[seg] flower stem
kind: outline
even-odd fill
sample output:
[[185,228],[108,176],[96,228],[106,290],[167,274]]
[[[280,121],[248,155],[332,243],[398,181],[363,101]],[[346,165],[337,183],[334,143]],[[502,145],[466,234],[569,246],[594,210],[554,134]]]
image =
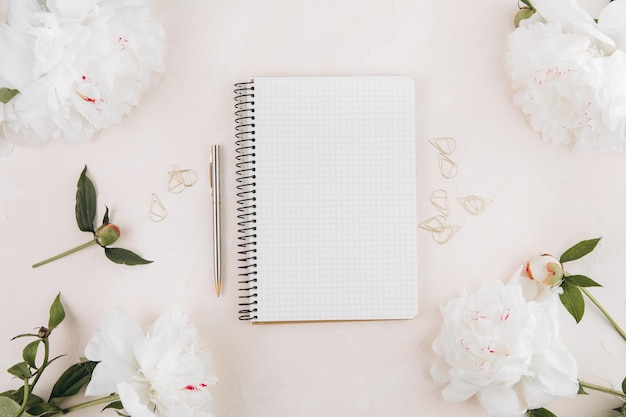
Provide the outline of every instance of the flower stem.
[[626,399],[626,394],[620,391],[619,391],[605,387],[594,384],[588,383],[583,381],[579,381],[580,386],[597,391],[612,395],[618,396]]
[[85,248],[97,243],[98,242],[94,239],[90,241],[62,253],[45,260],[40,262],[33,265],[31,266],[34,268],[41,266],[58,259],[71,254]]
[[62,414],[66,414],[71,412],[97,405],[102,404],[114,402],[120,399],[118,394],[111,394],[111,395],[97,399],[78,404],[69,407],[62,410]]
[[601,305],[590,293],[587,289],[583,287],[579,287],[580,289],[593,303],[602,313],[605,317],[613,326],[623,339],[626,340],[626,332],[622,329],[620,327],[605,309]]
[[28,385],[28,379],[24,379],[23,381],[24,383],[24,387],[22,403],[20,407],[14,415],[13,417],[21,417],[26,407],[29,397],[30,392],[32,387]]

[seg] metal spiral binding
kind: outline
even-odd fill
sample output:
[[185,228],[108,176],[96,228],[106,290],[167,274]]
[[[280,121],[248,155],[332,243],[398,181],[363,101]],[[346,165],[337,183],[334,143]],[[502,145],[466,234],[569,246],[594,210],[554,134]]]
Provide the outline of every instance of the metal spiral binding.
[[239,253],[242,257],[238,260],[242,265],[238,267],[242,270],[239,274],[241,286],[239,320],[252,320],[257,318],[256,267],[256,199],[255,151],[254,81],[235,84],[235,92],[236,152],[236,167],[238,226]]

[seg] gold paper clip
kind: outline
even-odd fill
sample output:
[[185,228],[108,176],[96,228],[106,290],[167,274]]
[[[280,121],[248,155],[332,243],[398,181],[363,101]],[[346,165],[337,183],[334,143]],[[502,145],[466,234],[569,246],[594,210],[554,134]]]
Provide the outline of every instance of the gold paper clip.
[[477,215],[483,212],[488,204],[493,201],[484,197],[473,195],[469,195],[469,196],[458,199],[459,203],[472,215]]
[[456,150],[456,143],[454,139],[450,137],[441,137],[439,138],[434,138],[428,140],[430,144],[436,148],[437,150],[443,154],[448,155],[452,153]]
[[449,217],[450,213],[449,200],[447,191],[441,189],[437,189],[431,194],[430,198],[431,204],[445,216]]
[[175,193],[181,193],[185,188],[190,187],[195,184],[198,179],[197,173],[193,170],[189,169],[185,169],[181,170],[174,166],[172,171],[169,172],[168,186],[168,190]]
[[436,215],[426,220],[419,224],[420,228],[430,231],[433,238],[437,243],[442,244],[448,242],[458,230],[460,226],[448,225],[447,220],[443,215]]
[[153,193],[151,201],[150,206],[149,216],[152,221],[156,222],[160,222],[167,217],[167,211],[165,207],[160,200],[157,195]]
[[460,226],[446,226],[432,232],[432,237],[437,243],[442,244],[448,242],[454,235],[458,230]]
[[443,177],[448,179],[453,178],[458,174],[458,166],[449,158],[445,155],[439,152],[439,166],[440,172]]

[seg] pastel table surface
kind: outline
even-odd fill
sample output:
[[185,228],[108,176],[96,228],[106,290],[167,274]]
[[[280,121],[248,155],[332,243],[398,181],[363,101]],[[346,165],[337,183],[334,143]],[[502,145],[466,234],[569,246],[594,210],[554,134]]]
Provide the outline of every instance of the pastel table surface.
[[[49,303],[60,291],[68,316],[52,340],[53,355],[67,354],[52,366],[59,372],[82,356],[102,317],[114,307],[122,307],[146,327],[165,311],[177,309],[189,315],[212,353],[219,382],[213,389],[215,416],[311,416],[486,417],[486,412],[474,399],[457,405],[445,402],[429,372],[435,356],[430,346],[441,325],[439,307],[463,290],[493,279],[507,280],[525,260],[540,253],[559,253],[580,240],[603,236],[602,242],[593,253],[576,264],[576,269],[605,285],[593,292],[622,324],[626,324],[626,281],[623,276],[626,247],[626,154],[584,155],[543,141],[512,103],[511,83],[502,63],[518,2],[511,0],[395,0],[316,0],[276,1],[156,0],[153,10],[167,33],[167,72],[123,121],[82,144],[58,140],[28,148],[17,148],[0,162],[0,257],[2,290],[0,294],[0,370],[20,361],[23,344],[10,338],[46,323]],[[416,82],[418,221],[437,214],[429,198],[434,190],[446,190],[451,204],[450,222],[460,226],[455,236],[445,244],[436,243],[428,231],[419,229],[419,316],[408,321],[255,325],[237,320],[236,241],[234,151],[233,84],[254,76],[288,76],[294,75],[408,75]],[[146,266],[127,267],[111,263],[94,247],[34,270],[31,264],[89,239],[76,226],[74,216],[75,183],[85,164],[97,188],[100,219],[106,203],[123,234],[118,243],[156,262]],[[590,308],[580,325],[562,314],[562,337],[578,361],[580,377],[588,381],[619,386],[624,375],[626,351],[595,309]],[[215,297],[212,280],[211,205],[208,174],[209,148],[214,143],[223,145],[223,295]],[[606,415],[619,401],[597,393],[572,400],[557,400],[550,408],[558,414],[574,417]],[[448,180],[440,175],[436,150],[427,139],[453,136],[458,147],[450,157],[458,167],[458,175]],[[177,195],[167,190],[168,173],[175,166],[197,171],[198,182]],[[492,200],[481,215],[471,216],[456,199],[475,194]],[[167,219],[156,224],[147,216],[153,192],[167,209]],[[7,373],[0,381],[0,392],[16,386]],[[74,413],[78,416],[101,416],[99,408]],[[0,19],[6,17],[7,0],[0,0]],[[50,371],[48,385],[58,373]]]

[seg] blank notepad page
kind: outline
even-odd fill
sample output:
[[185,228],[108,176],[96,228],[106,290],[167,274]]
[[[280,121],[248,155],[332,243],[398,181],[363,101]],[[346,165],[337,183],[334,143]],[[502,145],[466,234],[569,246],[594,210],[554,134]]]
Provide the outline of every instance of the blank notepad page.
[[254,83],[256,206],[257,321],[359,320],[413,318],[417,313],[417,250],[414,89],[412,80],[405,77],[297,77],[291,78],[255,78]]

